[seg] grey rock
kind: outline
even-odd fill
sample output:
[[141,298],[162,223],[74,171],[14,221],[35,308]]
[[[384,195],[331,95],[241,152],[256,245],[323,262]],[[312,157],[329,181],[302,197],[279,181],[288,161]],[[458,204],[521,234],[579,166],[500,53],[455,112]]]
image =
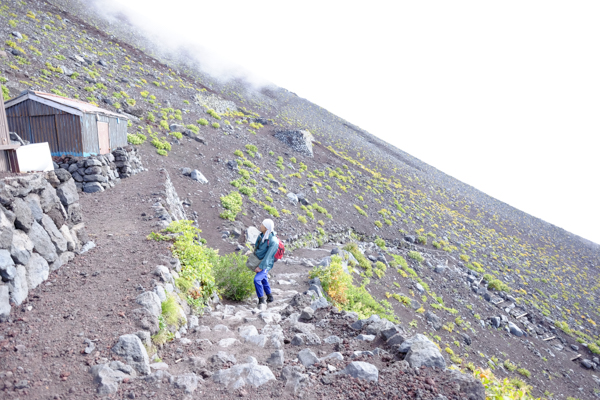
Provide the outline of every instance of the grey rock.
[[585,359],[581,360],[581,365],[583,365],[586,369],[590,369],[594,368],[595,364],[590,360],[588,359]]
[[10,253],[14,261],[25,266],[28,262],[34,247],[33,243],[29,238],[26,233],[20,230],[15,230],[12,239],[12,243]]
[[342,339],[340,337],[333,335],[324,339],[323,341],[328,344],[333,344],[342,343]]
[[492,317],[491,319],[491,323],[494,328],[499,328],[501,324],[501,319],[498,317]]
[[512,334],[519,337],[522,336],[523,336],[523,331],[516,325],[512,322],[509,321],[508,324],[509,329]]
[[102,163],[98,160],[93,158],[90,158],[85,161],[85,167],[98,166],[102,167]]
[[151,336],[149,332],[147,331],[142,330],[134,333],[136,334],[134,335],[138,336],[144,345],[150,347],[152,344]]
[[118,341],[112,349],[112,352],[122,357],[128,365],[132,366],[137,372],[143,375],[146,375],[150,373],[148,354],[139,337],[133,334],[121,335]]
[[312,143],[314,139],[313,135],[309,131],[303,130],[298,130],[294,131],[293,130],[289,131],[282,131],[276,132],[274,136],[285,144],[290,147],[295,151],[299,152],[310,157],[313,157],[313,150]]
[[469,335],[465,333],[461,333],[461,335],[465,344],[469,346],[472,344],[472,341]]
[[35,289],[41,283],[48,279],[49,273],[50,268],[47,262],[44,258],[34,252],[30,257],[29,261],[25,267],[27,271],[27,282],[29,290]]
[[44,214],[41,205],[40,197],[36,194],[35,193],[31,193],[24,199],[28,206],[29,206],[32,213],[33,218],[37,221],[40,222]]
[[434,272],[441,274],[442,274],[446,271],[447,267],[448,266],[443,265],[439,265],[435,267]]
[[59,185],[57,189],[56,188],[56,193],[58,197],[64,206],[67,206],[71,204],[75,203],[79,201],[79,197],[75,183],[75,182],[72,178],[66,182]]
[[134,322],[136,326],[142,329],[147,330],[152,334],[156,334],[159,330],[159,323],[158,318],[153,315],[148,309],[144,308],[138,308],[131,311],[131,317]]
[[360,334],[355,338],[358,340],[363,341],[370,342],[374,340],[376,336],[374,335],[370,335]]
[[298,395],[301,391],[303,387],[305,382],[307,382],[308,376],[309,375],[301,373],[303,367],[297,366],[287,366],[283,368],[281,376],[285,383],[285,391],[294,395]]
[[310,307],[305,307],[302,312],[300,316],[300,319],[307,320],[312,320],[312,319],[314,316],[314,310]]
[[394,324],[388,320],[384,319],[381,319],[381,320],[373,322],[368,325],[366,329],[366,333],[370,335],[378,335],[382,330],[386,330],[390,329],[394,327]]
[[13,238],[13,228],[14,228],[13,224],[7,217],[4,212],[0,211],[0,249],[10,249],[12,244]]
[[284,354],[283,350],[276,350],[276,351],[272,353],[268,359],[266,361],[267,364],[272,366],[273,367],[279,368],[283,367],[284,363]]
[[443,325],[441,319],[434,313],[430,311],[425,312],[425,317],[427,321],[428,322],[432,325],[435,330],[437,330],[441,329],[442,325]]
[[444,376],[444,380],[447,382],[451,382],[459,386],[458,390],[461,395],[460,398],[467,400],[485,400],[486,396],[485,389],[481,381],[469,374],[464,374],[457,370],[449,370]]
[[297,205],[298,202],[298,198],[295,193],[289,192],[287,195],[288,200],[294,205]]
[[351,375],[353,378],[357,378],[369,381],[378,382],[378,371],[377,367],[372,364],[364,362],[357,361],[353,361],[341,371],[341,374]]
[[13,280],[16,272],[14,262],[9,251],[2,249],[0,252],[0,275],[4,281],[8,281]]
[[399,326],[395,325],[393,325],[393,326],[387,329],[382,329],[380,332],[383,339],[387,341],[388,340],[392,337],[399,333],[403,333],[403,331]]
[[9,287],[0,283],[0,322],[5,322],[9,318],[11,309],[10,302]]
[[192,171],[191,168],[184,167],[183,169],[182,167],[182,174],[185,176],[190,176]]
[[339,361],[343,361],[344,359],[343,355],[339,352],[333,352],[324,357],[320,359],[320,361],[333,360]]
[[103,192],[104,188],[102,186],[99,182],[85,182],[83,186],[83,191],[86,193],[90,193]]
[[259,387],[268,382],[276,378],[267,366],[261,366],[254,362],[253,362],[231,366],[231,368],[217,371],[212,377],[214,382],[231,389],[236,390],[246,385],[250,385],[255,387]]
[[201,172],[195,169],[195,170],[192,171],[190,175],[191,179],[207,185],[208,181]]
[[147,309],[151,314],[157,318],[161,315],[162,311],[161,303],[160,299],[157,294],[153,292],[148,291],[143,293],[136,297],[136,303]]
[[577,351],[579,350],[579,346],[574,344],[571,344],[570,346],[572,350]]
[[412,345],[406,356],[405,360],[414,368],[419,368],[423,366],[430,367],[434,367],[442,369],[446,369],[446,363],[444,358],[435,344],[428,339],[415,342]]
[[186,394],[192,394],[197,388],[199,379],[197,375],[193,373],[186,373],[181,375],[175,376],[173,379],[173,383],[174,387],[179,389],[183,389]]
[[69,229],[66,225],[62,225],[60,229],[59,230],[62,235],[66,241],[67,247],[67,251],[73,251],[77,249],[77,245]]
[[425,335],[419,334],[414,335],[414,336],[404,340],[400,345],[395,345],[394,347],[394,351],[398,353],[407,353],[415,342],[422,341],[430,341]]
[[209,358],[209,362],[212,364],[220,367],[226,364],[234,364],[238,363],[234,355],[231,355],[223,351],[219,351],[218,353],[214,355]]
[[50,237],[44,228],[35,221],[32,224],[28,233],[31,240],[34,246],[34,250],[37,252],[49,262],[54,262],[58,257],[55,246],[52,241]]
[[17,229],[20,229],[28,233],[34,221],[34,219],[31,210],[28,205],[25,201],[19,198],[15,198],[12,205],[12,210],[15,216],[15,225]]
[[386,342],[388,346],[400,345],[405,342],[406,338],[402,333],[398,333],[387,340],[387,342]]
[[104,396],[113,394],[117,392],[119,385],[128,375],[120,371],[111,369],[108,364],[99,364],[93,366],[90,370],[93,377],[94,381],[98,386],[97,391],[98,394]]
[[316,363],[320,361],[319,360],[315,353],[313,352],[308,348],[306,348],[298,353],[298,359],[303,366],[307,367]]
[[11,302],[18,306],[27,298],[28,294],[28,288],[26,268],[21,265],[16,265],[15,272],[13,280],[8,283],[9,290],[10,294],[10,298]]
[[67,251],[67,241],[63,235],[56,226],[53,221],[48,215],[44,215],[41,220],[41,224],[48,234],[52,242],[55,246],[57,253],[61,253]]
[[327,307],[329,306],[329,302],[324,297],[320,297],[315,301],[311,303],[310,307],[314,309],[315,310]]
[[101,174],[94,174],[90,175],[87,175],[83,176],[84,182],[93,182],[104,183],[108,181],[108,178],[105,176]]

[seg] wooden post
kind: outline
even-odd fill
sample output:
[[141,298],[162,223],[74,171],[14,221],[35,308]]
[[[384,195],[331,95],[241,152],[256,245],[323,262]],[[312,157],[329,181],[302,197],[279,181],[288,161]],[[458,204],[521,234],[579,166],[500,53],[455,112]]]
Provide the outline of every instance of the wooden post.
[[527,315],[528,315],[528,313],[524,313],[524,314],[517,316],[516,319],[519,319]]
[[571,359],[571,361],[575,361],[577,359],[581,357],[581,354],[578,354],[577,356]]
[[555,336],[552,336],[547,338],[541,339],[544,341],[548,341],[555,338]]

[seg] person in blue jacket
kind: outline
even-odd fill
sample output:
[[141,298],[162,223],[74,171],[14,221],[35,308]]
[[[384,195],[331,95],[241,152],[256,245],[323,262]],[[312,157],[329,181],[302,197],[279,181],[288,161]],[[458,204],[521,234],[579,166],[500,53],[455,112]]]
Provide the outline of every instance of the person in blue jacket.
[[[257,295],[259,300],[257,305],[273,302],[273,298],[268,280],[268,271],[272,269],[275,262],[276,261],[274,257],[278,249],[279,242],[274,232],[274,222],[270,219],[265,219],[260,228],[261,234],[259,235],[255,244],[255,255],[262,260],[258,267],[255,270],[256,274],[254,278],[254,283]],[[265,293],[267,297],[265,302]]]

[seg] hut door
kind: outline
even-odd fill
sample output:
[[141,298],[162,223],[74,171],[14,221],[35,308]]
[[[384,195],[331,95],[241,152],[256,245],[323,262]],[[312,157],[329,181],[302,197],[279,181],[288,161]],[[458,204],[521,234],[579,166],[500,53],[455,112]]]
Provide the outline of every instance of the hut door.
[[100,154],[106,154],[110,152],[109,128],[109,124],[105,122],[98,122],[98,134],[99,146]]

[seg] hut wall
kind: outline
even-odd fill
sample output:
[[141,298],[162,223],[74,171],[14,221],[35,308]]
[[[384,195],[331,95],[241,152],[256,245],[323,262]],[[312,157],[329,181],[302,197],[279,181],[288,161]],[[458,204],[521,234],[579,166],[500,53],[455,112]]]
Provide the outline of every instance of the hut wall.
[[0,144],[5,145],[10,144],[9,132],[7,119],[6,115],[4,111],[4,103],[2,91],[0,86]]
[[83,152],[83,156],[87,157],[87,156],[99,154],[99,143],[98,139],[97,118],[95,114],[84,114],[82,118],[82,132]]

